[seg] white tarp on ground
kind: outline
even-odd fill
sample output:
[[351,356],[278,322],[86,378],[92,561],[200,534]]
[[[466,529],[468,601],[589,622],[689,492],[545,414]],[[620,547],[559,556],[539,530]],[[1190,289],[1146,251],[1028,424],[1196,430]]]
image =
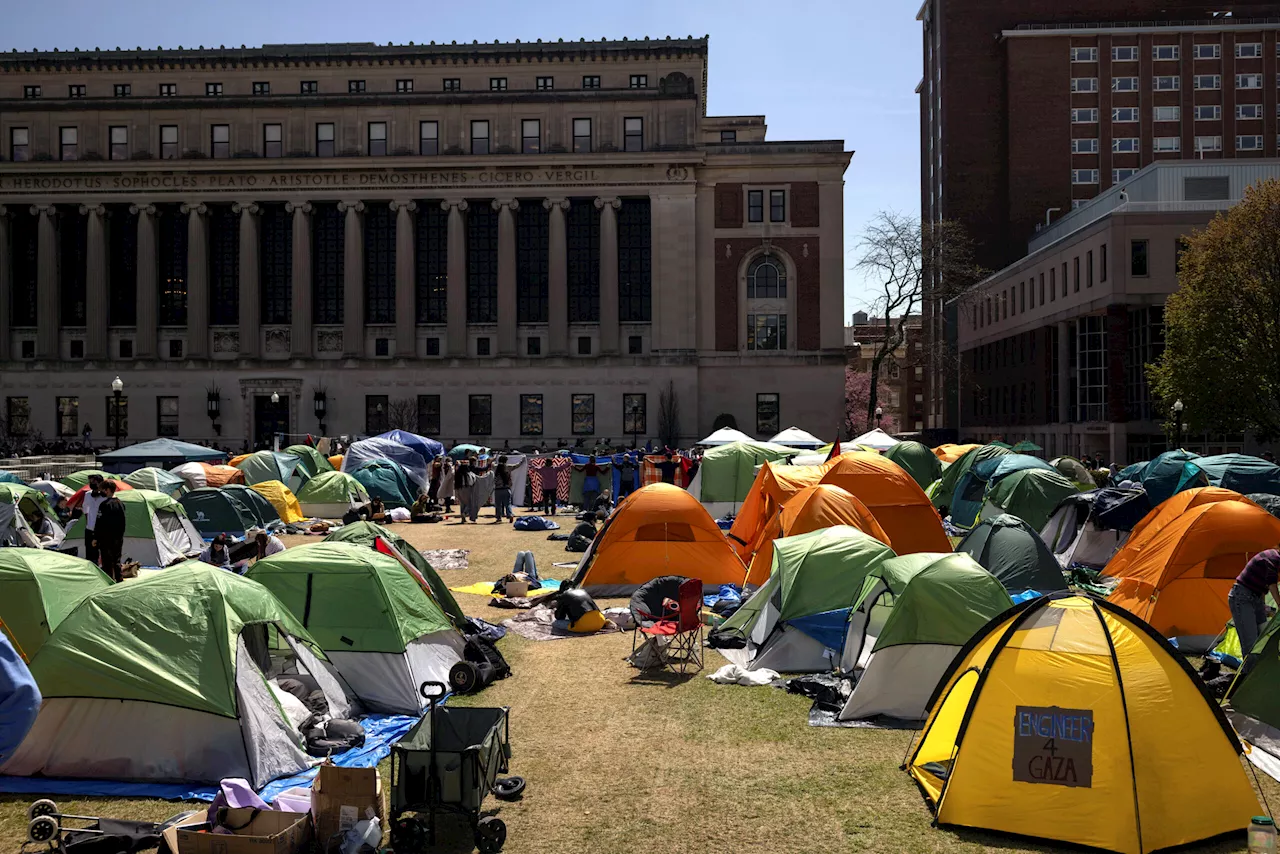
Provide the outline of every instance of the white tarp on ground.
[[421,683],[429,681],[449,684],[449,669],[462,659],[463,637],[456,631],[443,631],[420,637],[409,643],[402,654],[326,650],[326,654],[364,707],[371,712],[419,716],[425,708],[425,701],[420,692]]
[[725,427],[713,433],[696,444],[707,446],[717,446],[740,442],[754,443],[756,440],[749,436],[733,428]]
[[894,438],[879,428],[876,428],[852,440],[849,445],[859,445],[876,449],[877,450],[884,450],[897,444],[899,444],[899,440]]
[[853,691],[839,715],[839,721],[873,717],[881,715],[906,720],[923,720],[928,714],[928,702],[938,683],[960,650],[959,646],[939,644],[905,644],[888,647],[873,653],[858,678]]

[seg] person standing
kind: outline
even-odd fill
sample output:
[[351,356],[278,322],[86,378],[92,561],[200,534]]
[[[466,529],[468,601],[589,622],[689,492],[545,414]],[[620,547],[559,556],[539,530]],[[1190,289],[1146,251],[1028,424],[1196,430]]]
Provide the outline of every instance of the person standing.
[[1269,589],[1274,601],[1280,604],[1280,589],[1276,586],[1280,578],[1280,552],[1276,548],[1261,551],[1251,559],[1236,579],[1228,594],[1228,604],[1240,643],[1243,660],[1241,674],[1253,667],[1254,659],[1252,650],[1267,620],[1265,605],[1265,596]]
[[624,453],[619,468],[619,477],[618,500],[620,502],[628,496],[634,489],[635,466],[630,454]]
[[100,563],[99,549],[95,532],[99,510],[106,497],[102,489],[104,481],[101,475],[90,475],[88,480],[89,492],[82,497],[80,508],[85,520],[85,556],[88,561],[96,565]]
[[542,491],[542,499],[544,514],[554,516],[556,512],[556,507],[558,483],[558,474],[551,458],[544,458],[543,465],[539,470],[539,474]]
[[441,460],[438,458],[433,460],[430,475],[427,496],[429,503],[434,504],[438,503],[440,487],[443,474],[443,466]]
[[465,524],[470,514],[474,481],[474,475],[470,470],[469,460],[465,458],[460,460],[455,471],[453,483],[455,496],[457,497],[459,504],[460,524]]
[[494,524],[499,524],[503,521],[504,515],[509,523],[513,523],[512,498],[512,491],[513,479],[508,463],[508,457],[504,455],[498,458],[494,474],[495,480],[494,502],[495,506],[495,519]]
[[125,531],[127,523],[124,505],[115,497],[116,487],[114,482],[106,481],[101,485],[105,498],[98,509],[96,535],[103,571],[116,582],[122,582],[121,565],[121,556]]
[[600,469],[596,457],[591,456],[583,468],[584,477],[583,484],[583,497],[582,510],[587,511],[594,511],[596,500],[600,493]]
[[674,485],[675,483],[675,475],[680,466],[678,462],[674,461],[671,453],[667,451],[662,462],[656,463],[656,467],[659,471],[661,475],[661,482]]

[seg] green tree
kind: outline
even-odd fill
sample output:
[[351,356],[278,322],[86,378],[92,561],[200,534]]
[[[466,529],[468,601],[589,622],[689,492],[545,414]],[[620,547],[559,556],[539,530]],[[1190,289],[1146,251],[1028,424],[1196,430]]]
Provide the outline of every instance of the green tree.
[[1253,431],[1264,442],[1280,437],[1280,181],[1269,180],[1248,188],[1242,201],[1227,212],[1218,214],[1205,229],[1188,236],[1178,275],[1179,288],[1167,301],[1165,312],[1166,348],[1160,360],[1148,368],[1154,394],[1166,403],[1181,399],[1185,405],[1184,422],[1198,431],[1223,432]]

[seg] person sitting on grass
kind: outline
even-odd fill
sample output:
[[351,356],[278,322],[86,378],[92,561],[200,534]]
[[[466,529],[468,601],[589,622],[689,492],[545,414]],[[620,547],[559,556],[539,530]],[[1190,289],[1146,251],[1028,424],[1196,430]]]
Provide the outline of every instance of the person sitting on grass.
[[595,537],[597,532],[595,522],[596,514],[589,511],[583,514],[583,518],[573,530],[566,544],[566,551],[577,552],[585,552]]
[[227,570],[231,570],[231,563],[226,534],[218,533],[201,553],[199,557],[199,561]]
[[286,548],[282,541],[277,537],[264,530],[257,530],[253,536],[256,548],[256,558],[260,560],[266,557],[285,551]]

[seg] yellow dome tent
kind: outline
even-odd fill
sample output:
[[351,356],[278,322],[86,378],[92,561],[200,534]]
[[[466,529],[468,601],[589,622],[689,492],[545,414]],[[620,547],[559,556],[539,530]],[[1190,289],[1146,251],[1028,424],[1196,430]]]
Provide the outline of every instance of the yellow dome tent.
[[282,522],[293,523],[302,521],[306,518],[302,512],[300,504],[294,493],[285,485],[277,480],[270,480],[254,484],[249,487],[260,494],[269,501],[276,510]]
[[1103,600],[1066,593],[1028,601],[1000,615],[970,639],[938,686],[923,733],[910,754],[907,769],[936,811],[938,823],[997,831],[1135,854],[1191,843],[1245,828],[1261,809],[1240,761],[1241,746],[1220,708],[1209,698],[1183,658],[1146,623]]

